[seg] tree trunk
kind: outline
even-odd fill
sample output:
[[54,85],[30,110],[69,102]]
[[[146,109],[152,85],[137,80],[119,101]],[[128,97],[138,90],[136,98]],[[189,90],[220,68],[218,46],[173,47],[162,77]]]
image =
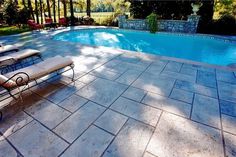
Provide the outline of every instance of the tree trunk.
[[71,19],[71,25],[73,26],[75,24],[74,21],[74,17],[73,4],[73,0],[70,0],[70,5]]
[[25,0],[22,0],[22,3],[25,8],[26,8],[26,5]]
[[63,0],[64,10],[64,16],[66,19],[67,15],[67,11],[66,0]]
[[91,0],[87,0],[87,9],[86,7],[87,16],[89,16],[90,18],[91,14]]
[[53,0],[53,12],[54,18],[54,22],[56,22],[56,4],[55,0]]
[[58,21],[59,23],[60,15],[60,0],[58,0]]
[[32,15],[33,20],[35,20],[32,7],[31,0],[28,0],[28,7],[30,11],[31,17]]
[[40,6],[40,12],[41,20],[41,24],[43,24],[43,13],[42,0],[39,0]]
[[39,19],[38,10],[38,4],[37,0],[35,0],[35,11],[37,23],[39,23]]
[[51,17],[50,5],[49,0],[47,0],[47,5],[48,15],[50,19]]

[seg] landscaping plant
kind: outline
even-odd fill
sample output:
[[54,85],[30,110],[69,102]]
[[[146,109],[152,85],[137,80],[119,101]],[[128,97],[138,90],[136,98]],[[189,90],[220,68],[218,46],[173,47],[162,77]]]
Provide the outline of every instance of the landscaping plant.
[[146,17],[148,23],[149,29],[151,33],[156,33],[158,29],[157,24],[157,14],[153,13],[151,13],[148,17],[147,15],[147,19]]

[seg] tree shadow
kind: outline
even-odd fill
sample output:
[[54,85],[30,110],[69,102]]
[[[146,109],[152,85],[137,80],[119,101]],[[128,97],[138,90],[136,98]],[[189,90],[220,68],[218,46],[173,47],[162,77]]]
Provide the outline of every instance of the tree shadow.
[[[160,77],[164,80],[169,80],[168,76],[163,77],[155,74],[153,81],[149,81],[153,74],[146,72],[147,68],[154,63],[162,62],[161,58],[148,55],[144,55],[140,53],[134,53],[103,47],[87,46],[69,42],[56,41],[39,38],[31,38],[31,36],[27,34],[19,39],[23,48],[34,48],[40,50],[44,58],[52,57],[58,54],[70,58],[74,61],[76,73],[78,73],[77,82],[82,76],[93,75],[98,79],[102,79],[114,83],[114,89],[116,85],[121,85],[116,80],[124,74],[127,70],[133,69],[142,71],[142,73],[134,78],[132,78],[131,84],[124,84],[127,88],[123,90],[122,94],[131,86],[147,92],[152,93],[150,89],[161,93],[154,93],[160,95],[159,99],[154,99],[156,105],[151,105],[147,103],[129,100],[140,105],[134,106],[136,105],[125,104],[124,108],[120,110],[112,110],[127,117],[130,119],[135,119],[139,123],[144,124],[152,128],[157,136],[157,138],[152,138],[152,140],[157,140],[151,144],[162,147],[157,147],[154,149],[159,149],[156,153],[163,150],[166,154],[164,155],[179,155],[186,156],[192,153],[192,155],[197,154],[204,149],[205,153],[210,153],[205,150],[213,151],[217,148],[208,148],[207,145],[203,146],[205,144],[209,142],[203,142],[203,141],[215,139],[216,147],[223,150],[223,145],[219,146],[222,143],[221,134],[219,130],[189,120],[191,110],[183,111],[183,106],[174,104],[178,100],[172,101],[165,101],[169,100],[168,95],[161,95],[166,92],[166,88],[158,82]],[[14,102],[8,110],[12,111],[3,123],[8,123],[13,125],[4,126],[5,130],[1,130],[2,134],[6,133],[17,125],[22,122],[22,120],[12,122],[14,123],[7,122],[7,119],[12,116],[13,117],[24,109],[31,106],[35,105],[42,100],[42,97],[46,98],[54,93],[54,94],[65,88],[70,88],[75,91],[65,97],[67,98],[82,88],[87,88],[93,83],[93,81],[86,84],[81,88],[73,87],[73,83],[65,82],[64,83],[60,82],[60,78],[44,83],[32,89],[33,93],[25,94],[23,97],[23,102],[18,102],[16,103],[12,100],[8,100]],[[119,133],[110,146],[117,149],[114,153],[117,156],[123,157],[133,155],[128,153],[135,151],[137,144],[132,142],[132,138],[140,139],[130,130],[125,133],[123,139],[119,138]],[[100,68],[99,74],[103,74],[109,71],[119,74],[119,77],[111,80],[95,74],[90,73],[97,68]],[[176,125],[177,121],[173,120],[163,119],[163,115],[154,115],[148,114],[152,110],[158,110],[162,111],[166,114],[172,113],[180,125]],[[141,136],[149,136],[144,142],[144,147],[138,147],[143,154],[152,136],[146,134],[145,130]],[[156,119],[156,126],[150,125],[147,119],[150,119],[150,115],[154,118],[160,118],[160,124]],[[95,89],[87,99],[91,99],[101,92],[101,90],[94,88]],[[106,109],[111,109],[111,106],[119,99],[121,95],[116,95],[115,101],[106,106]],[[137,86],[135,84],[144,74],[147,75],[143,82]],[[165,137],[159,137],[160,131],[165,131],[162,129],[167,129],[166,134],[160,134]],[[62,77],[72,77],[69,72]],[[165,150],[161,144],[171,149],[169,151]],[[26,126],[29,122],[23,119],[24,123],[22,124]],[[212,119],[217,118],[218,115],[212,114]],[[114,127],[116,123],[110,123],[110,127]],[[200,137],[207,139],[200,140],[196,139]],[[173,83],[171,88],[171,89],[175,88]],[[193,104],[189,104],[190,108],[192,108]],[[99,105],[105,106],[97,102],[95,102]],[[142,154],[135,154],[138,156],[142,156]],[[138,127],[134,127],[137,132]],[[168,132],[172,134],[168,137]],[[171,150],[172,146],[176,149]],[[132,113],[132,107],[135,109]],[[128,75],[126,79],[130,79]],[[118,142],[116,139],[122,140]],[[173,141],[176,145],[172,145]],[[120,145],[121,142],[125,145]],[[102,114],[97,117],[98,119]],[[129,150],[123,147],[129,148]],[[181,116],[176,116],[176,114]]]

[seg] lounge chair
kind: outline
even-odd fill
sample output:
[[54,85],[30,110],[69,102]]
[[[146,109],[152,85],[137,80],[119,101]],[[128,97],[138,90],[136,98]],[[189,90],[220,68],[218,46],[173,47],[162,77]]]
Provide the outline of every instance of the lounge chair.
[[28,20],[27,23],[29,27],[33,30],[39,30],[43,28],[43,25],[41,25],[34,22],[36,21],[32,20]]
[[58,25],[54,22],[53,22],[52,18],[46,18],[45,21],[44,27],[47,28],[45,27],[54,28],[54,30],[57,26]]
[[8,52],[14,51],[18,51],[19,49],[17,46],[13,45],[6,45],[0,44],[0,55],[1,55]]
[[68,22],[67,22],[66,18],[59,18],[59,22],[58,25],[61,26],[67,27],[68,26]]
[[[37,86],[37,79],[41,78],[48,75],[63,69],[69,66],[69,70],[68,68],[62,71],[63,72],[67,72],[65,71],[71,70],[73,71],[72,82],[74,79],[74,65],[72,60],[68,58],[66,58],[59,56],[55,56],[57,57],[50,58],[36,64],[20,69],[17,70],[3,75],[0,75],[0,86],[8,91],[8,94],[15,99],[18,99],[10,92],[13,90],[18,88],[20,97],[21,98],[21,92],[27,88],[30,88],[29,83],[35,81]],[[21,90],[20,87],[24,87]]]
[[[5,56],[0,57],[0,67],[1,69],[6,68],[4,73],[8,72],[7,71],[7,68],[9,68],[9,66],[14,65],[17,63],[18,63],[23,60],[29,58],[31,58],[34,64],[34,57],[38,57],[36,58],[39,59],[43,60],[41,56],[41,55],[40,51],[32,49],[23,49],[25,50],[21,50],[15,53],[12,53]],[[1,72],[2,73],[3,75],[3,72]],[[11,68],[12,70],[12,67]]]

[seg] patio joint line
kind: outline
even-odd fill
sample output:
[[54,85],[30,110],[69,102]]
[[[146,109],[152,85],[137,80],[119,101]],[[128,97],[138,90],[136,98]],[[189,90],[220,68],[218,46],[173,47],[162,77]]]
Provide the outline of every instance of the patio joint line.
[[[93,101],[90,100],[84,97],[80,96],[80,97],[85,98],[83,99],[89,100],[87,102],[73,112],[70,112],[70,115],[67,117],[52,129],[53,130],[54,129],[60,124],[70,117],[74,114],[89,102],[89,101],[93,102]],[[92,81],[83,87],[81,89],[95,81],[96,79]],[[61,102],[57,104],[56,104],[52,102],[54,104],[62,108],[63,110],[64,108],[60,106],[59,105]],[[76,95],[79,96],[79,95],[76,94],[76,92],[72,95]],[[68,99],[70,97],[69,95]],[[103,105],[102,107],[104,107]]]
[[45,125],[41,122],[26,112],[24,111],[26,114],[32,118],[34,119],[32,120],[34,120],[44,127],[51,132],[61,139],[68,144],[69,144],[67,141],[56,133]]
[[159,157],[154,154],[148,151],[145,151],[155,157]]
[[[7,138],[11,136],[17,132],[25,127],[31,123],[34,119],[31,120],[31,121],[27,123],[19,129],[15,131],[15,132],[10,135],[6,137],[2,132],[0,132],[0,136],[2,133],[2,137],[3,135],[6,139]],[[21,111],[25,113],[25,111],[23,110]]]
[[[199,122],[186,117],[176,114],[166,110],[164,110],[163,109],[148,105],[149,104],[141,103],[142,104],[146,105],[147,106],[161,110],[163,110],[165,112],[169,113],[182,118],[195,122],[199,124],[201,124],[215,129],[220,130],[222,129],[212,126],[210,126],[210,125]],[[192,104],[187,104],[190,105]]]
[[182,62],[181,61],[181,66],[179,71],[177,72],[181,74],[181,71],[183,67],[184,63]]
[[236,133],[234,133],[226,131],[223,130],[224,133],[226,133],[230,134],[234,136],[236,136]]
[[170,97],[176,84],[177,80],[176,78],[175,80],[171,90],[169,95],[166,97],[172,99]]
[[[23,157],[23,154],[15,147],[13,143],[10,142],[8,138],[12,135],[12,133],[10,136],[6,137],[5,136],[4,134],[0,132],[0,136],[3,136],[7,143],[16,151],[17,155],[17,157],[18,157],[18,155],[22,156]],[[28,123],[24,126],[18,130],[16,132],[20,130],[27,125],[33,121],[32,119],[32,121]],[[14,131],[13,135],[15,133]]]
[[[220,130],[221,134],[222,142],[223,149],[224,157],[227,157],[226,152],[226,147],[224,135],[223,126],[222,117],[221,108],[221,104],[219,100],[221,100],[219,98],[218,83],[215,75],[216,86],[217,92],[217,96],[219,107],[220,121],[220,125],[221,129]],[[216,74],[216,69],[215,72]]]
[[[165,69],[168,64],[169,62],[170,64],[170,60],[166,60],[167,62],[164,66],[163,68],[158,75],[162,73]],[[165,59],[164,58],[164,60],[165,60]]]
[[[108,133],[113,136],[114,136],[115,138],[116,134],[110,132],[99,126],[93,123],[93,125],[107,133]],[[128,117],[127,116],[127,118],[128,118]]]
[[111,141],[103,152],[100,157],[102,157],[109,147],[113,142],[119,134],[120,132],[124,127],[130,118],[128,117],[124,124],[122,126],[119,130],[116,135]]
[[[30,92],[32,92],[36,95],[43,99],[44,100],[45,100],[53,104],[66,111],[70,113],[71,115],[72,112],[67,109],[66,109],[59,105],[58,104],[70,97],[76,93],[72,93],[74,94],[68,96],[67,98],[63,100],[58,103],[55,103],[52,101],[43,96],[42,96],[37,93],[33,91]],[[56,91],[52,93],[50,94],[52,94],[56,92]],[[69,87],[64,87],[67,88]],[[33,105],[35,105],[34,103]],[[67,86],[67,85],[66,84],[66,86]],[[31,104],[31,106],[32,106],[32,105]]]
[[161,111],[161,113],[156,124],[152,133],[145,148],[143,153],[142,156],[143,157],[151,140],[155,132],[158,125],[158,123],[159,123],[164,111]]
[[191,120],[192,118],[193,107],[194,105],[195,93],[193,93],[193,96],[191,104],[190,117]]
[[[180,89],[182,90],[193,93],[204,96],[215,99],[219,99],[217,97],[213,97],[208,95],[202,94],[204,93],[195,92],[188,90],[184,89]],[[217,90],[217,88],[214,88],[205,86],[195,83],[194,83],[187,81],[183,81],[186,82],[198,85],[208,88],[215,90]],[[176,80],[182,81],[184,80],[177,79]],[[181,88],[176,88],[179,89]]]
[[[62,119],[64,120],[59,123],[54,127],[51,129],[53,130],[58,126],[66,120],[73,115],[84,106],[90,101],[88,101],[80,107],[69,115],[69,116],[64,119]],[[55,131],[53,131],[53,132],[54,132]]]
[[[236,116],[227,114],[228,113],[222,113],[220,114],[225,115],[231,117],[236,118]],[[220,100],[221,100],[221,99],[220,98]]]
[[147,95],[148,93],[148,91],[144,91],[146,92],[140,101],[141,104],[142,102]]
[[[94,122],[98,120],[98,118],[108,109],[106,109],[101,113],[100,114],[88,127],[77,137],[70,143],[69,142],[69,146],[60,154],[57,156],[60,156],[65,153],[65,151],[69,149],[69,147],[81,137],[93,124]],[[86,103],[87,104],[89,101]]]

